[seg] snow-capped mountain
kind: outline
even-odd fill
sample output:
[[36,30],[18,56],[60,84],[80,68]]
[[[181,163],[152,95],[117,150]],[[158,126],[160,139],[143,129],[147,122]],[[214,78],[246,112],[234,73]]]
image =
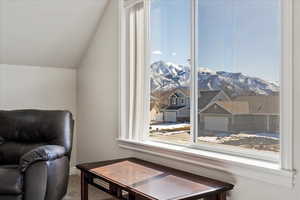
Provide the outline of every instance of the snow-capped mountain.
[[[264,80],[260,78],[252,77],[245,75],[241,73],[234,73],[222,71],[214,71],[207,68],[201,68],[201,66],[198,70],[198,88],[201,90],[219,90],[221,89],[226,92],[231,96],[246,95],[269,95],[275,93],[279,91],[279,85],[274,82],[269,82]],[[165,90],[180,87],[185,87],[189,86],[191,72],[189,66],[178,65],[171,63],[167,63],[162,61],[158,61],[151,65],[151,85],[152,91],[157,90]]]

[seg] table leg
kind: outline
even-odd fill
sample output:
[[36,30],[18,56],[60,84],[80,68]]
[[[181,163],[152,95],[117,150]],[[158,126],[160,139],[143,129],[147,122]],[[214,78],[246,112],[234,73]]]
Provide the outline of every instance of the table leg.
[[115,196],[119,197],[118,191],[118,187],[114,184],[111,183],[109,187],[109,189],[112,195],[113,194]]
[[84,172],[81,172],[81,200],[88,200],[88,184],[86,178],[86,176]]
[[217,200],[226,200],[226,192],[222,192],[222,193],[217,194]]
[[128,200],[135,200],[136,199],[134,194],[130,192],[129,192],[128,196]]
[[216,195],[212,195],[214,196],[210,196],[203,199],[205,200],[216,200]]

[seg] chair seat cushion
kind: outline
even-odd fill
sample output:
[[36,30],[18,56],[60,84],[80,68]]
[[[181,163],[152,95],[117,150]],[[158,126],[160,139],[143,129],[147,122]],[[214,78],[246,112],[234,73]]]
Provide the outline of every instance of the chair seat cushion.
[[0,195],[17,195],[22,193],[23,181],[23,177],[19,170],[18,169],[18,165],[0,165]]

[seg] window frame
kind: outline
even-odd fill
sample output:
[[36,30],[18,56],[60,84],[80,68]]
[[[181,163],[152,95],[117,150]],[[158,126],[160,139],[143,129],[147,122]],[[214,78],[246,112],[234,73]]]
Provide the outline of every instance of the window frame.
[[[141,151],[145,153],[144,146],[151,147],[163,152],[166,146],[174,148],[183,148],[192,151],[194,156],[198,150],[198,156],[202,157],[201,152],[205,151],[220,154],[232,156],[239,158],[244,162],[246,161],[242,159],[259,160],[266,163],[272,163],[278,167],[278,170],[288,173],[287,176],[293,179],[293,94],[293,0],[281,0],[281,57],[282,63],[281,67],[280,106],[280,153],[279,157],[262,156],[257,159],[257,155],[250,153],[246,150],[242,150],[233,152],[226,148],[212,148],[207,145],[182,145],[170,144],[167,142],[160,142],[149,139],[148,134],[149,119],[145,123],[145,132],[141,134],[138,141],[131,141],[127,139],[123,129],[126,127],[126,104],[124,100],[126,97],[125,74],[126,76],[125,53],[126,39],[124,33],[126,29],[124,19],[124,0],[120,0],[119,9],[119,21],[120,33],[119,37],[120,43],[119,62],[119,76],[120,84],[119,91],[120,97],[119,108],[119,134],[118,139],[122,147]],[[191,119],[193,142],[195,142],[197,137],[197,120],[198,116],[197,105],[197,83],[195,78],[197,62],[197,35],[197,0],[190,0],[192,4],[192,28],[191,53],[192,83],[190,100],[191,112]],[[127,0],[127,4],[132,4],[136,2],[143,2],[145,7],[145,55],[145,66],[150,66],[149,58],[150,52],[150,28],[149,24],[150,14],[150,0]],[[149,67],[146,67],[149,73],[145,73],[145,86],[148,91],[148,98],[150,103],[150,77],[146,75],[150,73]],[[178,150],[176,154],[179,160],[183,158],[184,151]],[[149,106],[145,105],[145,111],[149,110]],[[145,112],[145,118],[149,118],[147,112]],[[133,143],[135,148],[131,147]],[[160,144],[163,148],[159,148]],[[136,147],[138,143],[140,146]],[[211,159],[214,160],[213,156]]]

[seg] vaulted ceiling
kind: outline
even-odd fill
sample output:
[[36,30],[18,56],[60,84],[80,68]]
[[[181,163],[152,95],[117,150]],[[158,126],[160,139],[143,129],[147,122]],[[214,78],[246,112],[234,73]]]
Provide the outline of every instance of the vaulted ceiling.
[[100,20],[107,3],[110,0],[0,0],[0,64],[27,65],[62,67],[77,67],[81,58],[86,50]]

